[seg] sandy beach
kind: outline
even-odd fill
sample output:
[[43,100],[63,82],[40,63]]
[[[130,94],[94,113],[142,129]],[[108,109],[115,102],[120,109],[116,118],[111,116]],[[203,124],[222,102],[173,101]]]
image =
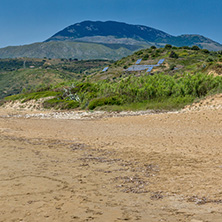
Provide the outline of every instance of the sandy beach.
[[188,109],[182,112],[160,113],[143,113],[139,115],[122,115],[98,114],[89,118],[90,114],[77,118],[59,118],[48,114],[52,111],[44,111],[45,117],[39,112],[11,110],[7,108],[0,108],[0,164],[1,168],[0,177],[0,221],[25,221],[51,221],[78,222],[88,221],[109,222],[128,221],[157,222],[161,221],[222,222],[222,108],[212,108]]

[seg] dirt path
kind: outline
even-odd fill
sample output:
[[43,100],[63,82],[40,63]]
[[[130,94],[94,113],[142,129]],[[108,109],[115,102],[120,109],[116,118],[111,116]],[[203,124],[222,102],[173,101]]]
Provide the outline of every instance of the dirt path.
[[159,114],[147,114],[140,116],[133,116],[86,119],[64,119],[54,118],[42,119],[35,117],[24,118],[12,117],[15,113],[11,112],[11,117],[5,117],[10,111],[0,109],[0,164],[1,168],[0,177],[0,221],[102,221],[147,221],[151,222],[166,221],[187,221],[194,222],[203,221],[222,222],[222,109]]

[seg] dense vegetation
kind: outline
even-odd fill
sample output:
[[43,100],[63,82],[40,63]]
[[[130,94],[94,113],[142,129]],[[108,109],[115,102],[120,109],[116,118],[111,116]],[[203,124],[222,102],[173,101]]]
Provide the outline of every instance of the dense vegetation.
[[46,100],[44,104],[45,108],[68,109],[80,107],[79,108],[83,109],[87,108],[91,110],[101,108],[110,110],[132,109],[136,109],[140,108],[145,109],[151,108],[158,109],[177,109],[183,107],[183,106],[192,102],[196,99],[210,94],[222,92],[222,77],[219,76],[215,77],[208,75],[198,73],[193,75],[187,74],[183,76],[178,76],[176,75],[172,76],[160,74],[161,75],[135,77],[131,75],[126,78],[122,78],[117,81],[110,82],[106,80],[102,80],[95,82],[84,82],[78,81],[66,83],[62,85],[52,86],[46,90],[42,89],[40,92],[36,92],[8,97],[7,100],[20,99],[24,101],[31,99],[36,99],[40,97],[55,96],[53,99]]
[[[84,75],[79,78],[67,78],[68,82],[52,82],[48,81],[48,84],[41,85],[34,88],[29,88],[23,89],[23,94],[7,97],[6,100],[11,100],[20,99],[24,102],[31,99],[37,99],[43,97],[53,96],[53,98],[47,100],[43,103],[45,108],[66,109],[87,109],[91,110],[98,109],[114,110],[139,109],[178,109],[198,99],[211,94],[222,92],[222,52],[211,52],[207,50],[203,50],[196,46],[190,47],[174,47],[167,45],[163,48],[152,47],[148,49],[138,51],[132,55],[115,62],[109,64],[109,71],[102,72],[101,65],[107,65],[108,61],[98,62],[96,63],[100,68],[85,70]],[[146,70],[138,72],[126,72],[127,67],[134,64],[139,58],[143,58],[141,64],[156,64],[161,59],[165,59],[163,64],[155,67],[151,73],[146,73]],[[58,63],[51,64],[50,68],[54,68],[59,76],[64,70],[71,75],[73,69],[77,69],[78,66],[73,66],[67,61],[61,65]],[[87,67],[92,68],[94,63],[91,60],[90,64],[84,63]],[[50,71],[49,67],[45,70]],[[53,81],[57,78],[52,77]]]
[[39,67],[43,66],[43,65],[46,60],[35,60],[27,59],[23,58],[25,59],[0,59],[0,72],[9,71],[14,71],[18,69],[29,67]]

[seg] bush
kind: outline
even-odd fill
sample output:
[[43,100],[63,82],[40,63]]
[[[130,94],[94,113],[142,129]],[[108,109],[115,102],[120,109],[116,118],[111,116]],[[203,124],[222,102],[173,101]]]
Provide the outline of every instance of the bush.
[[143,54],[143,50],[140,50],[134,53],[137,55],[139,55]]
[[201,49],[197,46],[195,45],[191,47],[191,50],[199,50]]
[[179,57],[185,57],[189,56],[189,53],[185,52],[183,52],[179,54]]
[[112,96],[110,97],[106,97],[93,99],[92,102],[91,100],[88,106],[89,109],[92,110],[99,106],[110,105],[119,105],[121,104],[121,100],[116,96]]
[[156,46],[152,46],[149,48],[153,49],[156,49]]
[[175,64],[171,64],[169,68],[169,70],[175,70],[173,69],[177,66]]
[[74,109],[78,107],[79,107],[79,102],[71,100],[62,100],[58,98],[52,98],[54,99],[47,100],[43,103],[43,107],[48,109],[52,108],[57,109]]
[[77,92],[92,91],[94,91],[93,86],[93,84],[88,82],[84,82],[82,83],[78,83],[75,87],[71,89],[71,93],[74,94]]
[[211,53],[210,52],[210,51],[206,49],[202,49],[202,53],[203,52],[207,54]]
[[173,51],[172,50],[169,56],[171,58],[175,58],[176,60],[179,56]]
[[64,101],[62,104],[61,110],[62,109],[74,109],[78,107],[79,107],[79,102],[75,101],[71,101],[73,100],[69,101]]
[[45,101],[44,100],[43,107],[48,109],[49,108],[54,108],[62,101],[57,98],[52,98],[54,99],[50,99]]
[[188,49],[189,51],[190,47],[188,46],[183,46],[180,48],[184,49]]
[[142,59],[143,60],[147,60],[149,58],[149,54],[145,54]]
[[167,49],[171,49],[172,47],[172,45],[168,44],[166,44],[164,48]]
[[211,56],[209,56],[206,60],[206,62],[213,62],[214,60],[215,59]]

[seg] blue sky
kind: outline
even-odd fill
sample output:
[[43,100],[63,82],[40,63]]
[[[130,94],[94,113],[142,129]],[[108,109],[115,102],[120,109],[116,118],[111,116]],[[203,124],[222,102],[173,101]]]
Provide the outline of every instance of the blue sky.
[[143,25],[159,29],[173,35],[188,34],[200,34],[210,38],[218,42],[222,43],[222,29],[221,25],[222,17],[222,0],[0,0],[0,47],[12,45],[20,45],[43,41],[62,29],[68,26],[85,20],[102,21],[110,20]]

